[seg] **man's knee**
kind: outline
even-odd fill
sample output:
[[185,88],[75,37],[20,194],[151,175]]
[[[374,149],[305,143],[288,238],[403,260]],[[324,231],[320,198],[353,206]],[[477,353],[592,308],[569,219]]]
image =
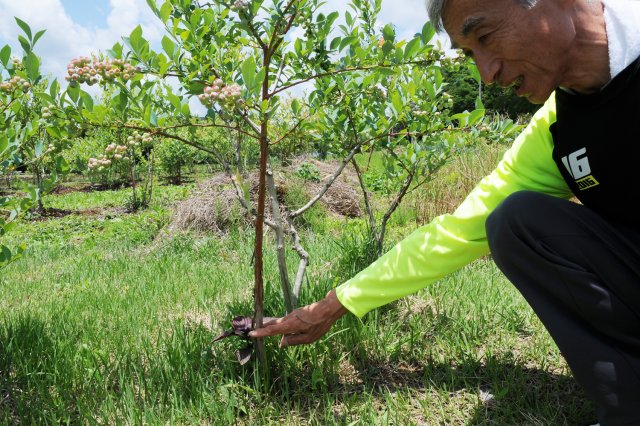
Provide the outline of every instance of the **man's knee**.
[[518,234],[517,229],[525,229],[529,228],[529,224],[540,224],[540,219],[539,210],[544,202],[545,195],[531,191],[520,191],[512,194],[505,198],[489,216],[486,221],[486,229],[489,246],[492,252],[498,251],[505,246],[508,248],[513,240]]

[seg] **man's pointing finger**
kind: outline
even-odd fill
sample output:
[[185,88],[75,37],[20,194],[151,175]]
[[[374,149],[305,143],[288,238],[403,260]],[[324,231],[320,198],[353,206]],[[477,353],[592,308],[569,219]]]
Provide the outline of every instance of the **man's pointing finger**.
[[248,335],[253,338],[259,338],[271,336],[281,334],[285,334],[289,332],[290,326],[284,318],[280,319],[270,323],[262,328],[251,331]]

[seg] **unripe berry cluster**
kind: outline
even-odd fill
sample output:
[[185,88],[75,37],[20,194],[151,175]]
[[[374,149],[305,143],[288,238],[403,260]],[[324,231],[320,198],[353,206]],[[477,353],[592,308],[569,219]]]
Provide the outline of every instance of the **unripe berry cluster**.
[[127,145],[134,147],[138,146],[142,144],[148,144],[154,141],[150,133],[145,133],[141,134],[140,132],[136,131],[134,131],[133,135],[129,136],[127,139]]
[[445,92],[443,93],[443,97],[445,100],[446,105],[449,109],[450,108],[452,107],[454,102],[453,99],[453,98],[449,93]]
[[86,83],[91,86],[102,81],[107,82],[112,82],[119,78],[125,82],[129,80],[140,72],[140,68],[132,65],[120,59],[106,59],[101,61],[95,58],[92,59],[84,56],[72,59],[67,68],[68,75],[64,78],[72,84],[79,84]]
[[12,63],[13,69],[24,69],[24,67],[23,63],[21,59],[17,57],[13,57],[12,59]]
[[115,143],[112,143],[107,146],[103,155],[98,158],[89,158],[88,165],[89,170],[93,170],[102,171],[110,166],[115,162],[120,161],[126,162],[130,159],[127,155],[133,148],[141,145],[151,143],[153,140],[151,134],[135,131],[132,135],[128,137],[124,145],[119,145]]
[[244,10],[248,8],[249,6],[249,1],[247,0],[235,0],[233,4],[231,5],[231,9],[234,10],[238,11],[239,10]]
[[388,92],[386,87],[384,87],[381,83],[377,83],[374,87],[378,94],[381,96],[386,99],[387,97]]
[[27,92],[31,86],[29,82],[23,78],[18,76],[13,76],[10,80],[0,83],[0,91],[4,93],[9,94],[13,92],[18,89],[20,89],[24,92]]
[[53,114],[52,110],[48,107],[46,107],[46,106],[42,108],[41,114],[42,118],[49,119]]
[[198,97],[202,104],[208,107],[211,107],[217,103],[221,106],[227,108],[232,108],[241,102],[241,89],[239,85],[235,83],[230,85],[224,85],[224,82],[220,79],[215,79],[213,86],[206,86],[203,94],[199,95]]
[[101,171],[110,166],[111,164],[111,160],[110,160],[103,155],[99,158],[98,159],[94,158],[90,158],[88,162],[88,166],[89,170],[96,170]]

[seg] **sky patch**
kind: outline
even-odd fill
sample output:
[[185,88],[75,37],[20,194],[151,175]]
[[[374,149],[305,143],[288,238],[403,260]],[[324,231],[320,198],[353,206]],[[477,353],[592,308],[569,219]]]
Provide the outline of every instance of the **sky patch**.
[[61,0],[63,6],[65,11],[74,22],[89,28],[104,28],[108,27],[107,18],[111,10],[111,7],[108,0]]

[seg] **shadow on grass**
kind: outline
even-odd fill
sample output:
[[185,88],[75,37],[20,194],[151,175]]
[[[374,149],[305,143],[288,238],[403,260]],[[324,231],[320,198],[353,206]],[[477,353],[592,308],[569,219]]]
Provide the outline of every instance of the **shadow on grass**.
[[[442,363],[434,363],[425,365],[404,363],[393,365],[371,359],[350,374],[332,372],[330,368],[322,368],[322,383],[319,387],[315,382],[314,367],[287,374],[295,378],[295,384],[289,383],[289,395],[279,394],[273,404],[291,408],[300,418],[316,418],[320,412],[327,424],[368,424],[367,418],[398,417],[392,424],[431,425],[563,425],[576,426],[594,423],[595,413],[584,393],[572,377],[526,367],[496,358],[490,358],[481,364],[473,361],[459,363],[455,366]],[[388,402],[397,398],[401,400],[396,407]]]
[[[49,419],[67,420],[76,415],[74,408],[76,392],[73,377],[63,373],[71,370],[73,359],[61,355],[66,352],[50,333],[45,324],[40,320],[30,316],[21,315],[16,321],[0,324],[0,420],[10,424],[17,424],[27,419],[37,423],[41,422],[48,423]],[[61,406],[60,401],[66,399],[67,403]]]
[[548,425],[581,425],[595,418],[595,414],[583,391],[572,377],[514,364],[512,360],[488,357],[482,363],[472,360],[459,362],[455,365],[443,363],[428,363],[424,365],[404,363],[397,365],[370,360],[357,372],[362,381],[361,388],[370,390],[372,394],[381,397],[390,392],[407,390],[418,396],[429,394],[429,399],[444,399],[443,404],[462,392],[471,395],[477,395],[477,401],[473,415],[464,424],[469,425],[506,424],[517,425],[531,424]]
[[[472,360],[450,363],[403,360],[393,364],[362,353],[345,354],[344,342],[335,339],[304,347],[279,351],[274,340],[268,342],[268,354],[272,377],[267,391],[257,391],[253,362],[241,367],[232,355],[236,344],[211,345],[215,332],[205,327],[177,322],[169,332],[157,341],[144,341],[135,347],[125,347],[106,353],[81,343],[80,322],[71,320],[66,314],[45,321],[23,314],[0,324],[0,422],[12,424],[23,423],[47,424],[52,423],[78,424],[90,419],[99,422],[125,412],[132,423],[144,423],[150,415],[161,423],[175,413],[178,408],[214,423],[222,419],[254,419],[296,416],[296,423],[323,424],[349,424],[364,414],[375,415],[376,406],[384,406],[395,394],[423,404],[400,404],[393,409],[402,410],[401,417],[425,415],[424,410],[437,410],[439,405],[455,410],[457,403],[465,411],[456,417],[463,422],[451,422],[443,418],[440,424],[493,425],[580,425],[594,419],[593,409],[572,377],[519,365],[507,357],[485,357],[482,362]],[[460,402],[450,400],[464,393],[467,399]],[[353,364],[346,362],[350,356],[354,359]]]

